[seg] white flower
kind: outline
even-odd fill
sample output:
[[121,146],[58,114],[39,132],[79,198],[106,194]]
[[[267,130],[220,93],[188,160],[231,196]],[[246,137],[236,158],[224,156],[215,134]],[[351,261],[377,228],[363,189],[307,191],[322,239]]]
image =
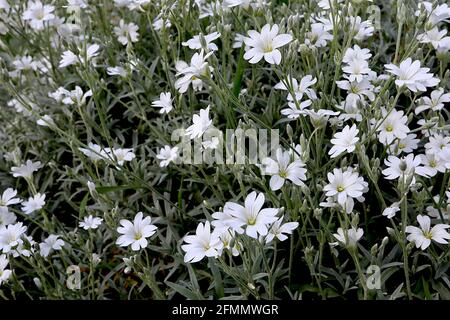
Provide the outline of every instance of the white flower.
[[450,102],[450,93],[448,93],[444,94],[444,89],[440,88],[438,90],[434,90],[431,94],[430,98],[428,97],[424,97],[420,100],[421,104],[416,107],[415,110],[415,114],[418,114],[426,110],[430,109],[433,111],[439,111],[443,109],[446,103]]
[[125,219],[120,220],[121,227],[116,228],[118,233],[123,234],[117,239],[116,243],[120,246],[125,247],[131,245],[132,250],[138,251],[142,248],[146,248],[148,244],[147,238],[152,236],[157,231],[157,227],[151,224],[151,217],[148,216],[143,219],[143,213],[139,211],[135,217],[133,222]]
[[170,92],[161,92],[159,100],[152,101],[152,106],[155,107],[162,108],[158,111],[162,114],[163,113],[169,113],[173,108],[171,94]]
[[29,1],[27,9],[23,12],[23,20],[28,21],[31,27],[36,30],[44,30],[44,23],[54,19],[56,17],[52,13],[55,9],[55,7],[50,5],[43,5],[41,1],[37,0],[38,1]]
[[[349,81],[352,81],[361,82],[364,78],[367,75],[372,71],[369,66],[368,62],[364,60],[360,60],[354,59],[356,60],[350,60],[347,64],[347,65],[342,68],[343,72],[347,74]],[[347,49],[350,50],[352,49]]]
[[88,4],[84,1],[86,0],[67,0],[68,4],[66,7],[68,12],[73,12],[77,10],[78,9],[84,9],[88,7]]
[[53,250],[57,251],[61,250],[65,243],[62,239],[59,239],[59,235],[50,234],[43,242],[39,244],[40,251],[40,255],[45,258],[48,257]]
[[109,149],[111,148],[105,148],[105,152],[110,155],[111,158],[117,160],[118,165],[122,166],[123,165],[125,161],[131,161],[136,157],[134,153],[132,148],[115,148]]
[[0,227],[15,223],[17,218],[15,214],[9,211],[7,207],[0,207]]
[[307,179],[305,174],[307,170],[304,168],[305,164],[300,160],[291,161],[291,156],[289,151],[284,151],[279,147],[276,152],[276,161],[268,157],[263,159],[261,168],[263,173],[271,176],[270,182],[270,186],[271,190],[275,191],[281,189],[286,179],[292,181],[295,185],[300,186],[306,185],[302,182]]
[[439,134],[435,134],[435,135],[429,137],[429,142],[425,144],[425,149],[430,152],[438,154],[440,154],[442,151],[447,149],[450,150],[450,137],[448,136],[444,136]]
[[9,262],[6,255],[5,254],[1,254],[3,255],[0,255],[0,285],[8,280],[12,273],[12,271],[8,269],[6,269]]
[[334,168],[333,173],[329,172],[327,176],[330,183],[324,187],[323,191],[325,191],[327,197],[333,197],[337,198],[338,204],[345,209],[348,214],[353,210],[354,204],[354,198],[358,199],[362,197],[363,193],[367,192],[367,184],[364,180],[357,172],[353,172],[351,168],[349,168],[343,172],[342,169]]
[[103,220],[104,219],[97,217],[93,217],[92,215],[88,215],[90,216],[85,217],[83,221],[79,222],[79,226],[86,230],[92,229],[96,229],[102,224]]
[[81,152],[92,160],[94,161],[98,160],[102,160],[106,158],[107,156],[105,150],[104,150],[97,144],[95,144],[91,142],[88,143],[88,148],[78,148]]
[[195,36],[191,39],[186,42],[182,42],[182,46],[187,46],[191,49],[200,49],[204,46],[202,46],[201,37],[204,39],[206,46],[207,49],[213,51],[217,51],[218,49],[217,45],[212,42],[213,41],[219,38],[221,34],[217,32],[213,32],[213,33],[206,35],[197,35]]
[[348,230],[344,230],[343,228],[338,228],[337,233],[333,235],[338,242],[330,243],[333,246],[338,245],[339,243],[344,246],[352,247],[356,247],[357,243],[362,237],[364,233],[363,229],[361,228],[355,229],[357,228],[353,227],[352,228]]
[[378,128],[377,129],[379,141],[385,145],[391,144],[396,138],[400,139],[404,139],[410,131],[407,125],[408,118],[403,111],[398,111],[394,109],[388,114],[386,109],[382,107],[382,119],[384,119],[381,124],[377,124]]
[[344,127],[342,131],[338,132],[334,135],[334,139],[330,139],[333,146],[328,153],[332,158],[334,158],[345,152],[349,153],[354,152],[356,144],[359,140],[358,134],[359,132],[355,124],[350,128],[348,125]]
[[427,177],[431,177],[435,176],[438,172],[445,173],[446,169],[445,164],[442,158],[438,157],[435,153],[429,151],[424,154],[420,155],[421,159],[421,163],[424,167],[419,168],[422,174],[420,175]]
[[100,47],[96,44],[90,44],[85,48],[78,48],[79,54],[77,55],[71,51],[69,50],[63,52],[59,65],[59,68],[63,68],[72,65],[77,64],[79,61],[82,65],[83,64],[89,61],[95,57],[98,56]]
[[325,10],[327,10],[331,9],[332,5],[334,8],[335,1],[337,5],[345,0],[321,0],[319,1],[318,1],[317,5],[321,8]]
[[249,60],[250,63],[254,64],[259,62],[264,57],[265,61],[271,64],[280,64],[282,58],[281,53],[278,49],[292,41],[292,36],[289,34],[278,34],[279,28],[276,24],[271,27],[268,23],[262,28],[261,33],[251,29],[248,33],[249,37],[244,37],[244,42],[246,45],[246,51],[244,55],[244,59]]
[[81,106],[86,104],[86,98],[92,96],[92,91],[90,90],[84,93],[82,89],[78,86],[76,86],[75,89],[67,93],[66,97],[62,100],[63,103],[67,105],[74,105]]
[[217,257],[219,254],[218,250],[221,248],[222,244],[216,232],[211,233],[210,224],[208,220],[204,224],[200,222],[197,227],[195,235],[188,235],[183,238],[185,244],[180,247],[185,251],[184,262],[189,263],[193,263],[197,262],[201,260],[205,257]]
[[122,18],[119,23],[119,26],[114,27],[114,32],[116,35],[119,42],[123,45],[127,45],[130,41],[133,42],[137,42],[138,40],[138,29],[139,29],[137,25],[133,23],[125,24],[124,20]]
[[44,116],[36,121],[37,124],[44,127],[54,126],[55,124],[54,120],[48,115],[44,115]]
[[262,209],[263,204],[264,206],[265,197],[263,193],[257,194],[256,192],[252,192],[246,197],[245,206],[231,202],[226,203],[223,210],[224,214],[234,217],[230,221],[231,228],[240,234],[244,233],[243,227],[245,227],[245,233],[250,237],[256,239],[258,238],[258,234],[262,236],[267,235],[269,226],[278,219],[276,216],[279,210],[276,208],[268,208]]
[[[449,22],[448,20],[450,17],[450,9],[446,3],[438,5],[435,6],[432,2],[426,1],[420,1],[418,5],[419,5],[419,9],[423,9],[426,11],[426,15],[428,18],[428,23],[432,26],[433,26],[443,21]],[[420,10],[416,12],[416,15],[419,16],[421,12],[420,13]]]
[[317,78],[314,78],[310,75],[306,75],[299,82],[294,78],[289,76],[286,80],[280,82],[274,86],[274,89],[286,90],[288,91],[291,86],[294,94],[294,98],[289,91],[289,93],[287,97],[288,101],[295,101],[293,100],[301,101],[305,94],[310,98],[308,99],[314,100],[318,98],[314,90],[310,87],[317,83]]
[[169,164],[177,159],[178,155],[178,147],[174,147],[172,148],[168,145],[167,145],[163,147],[165,148],[161,148],[159,152],[156,156],[157,159],[161,160],[159,164],[160,167],[165,167],[169,165]]
[[420,140],[415,138],[418,136],[415,134],[408,134],[406,138],[396,140],[389,148],[389,153],[397,155],[401,153],[405,153],[407,154],[412,152],[416,149],[418,148],[418,144]]
[[373,25],[371,21],[370,20],[364,21],[363,22],[360,16],[355,17],[351,16],[348,20],[351,30],[352,31],[357,34],[354,37],[355,40],[360,41],[366,40],[368,38],[373,35],[373,33],[375,30]]
[[283,115],[287,116],[288,119],[296,120],[299,116],[304,114],[308,107],[312,105],[312,101],[311,100],[307,100],[297,104],[294,102],[289,102],[288,104],[288,108],[282,109],[280,113]]
[[305,45],[306,45],[311,48],[317,48],[326,47],[328,42],[332,40],[333,40],[333,35],[328,32],[328,30],[327,26],[322,23],[315,23],[311,24],[311,31],[306,33],[305,38]]
[[7,188],[2,194],[0,200],[0,208],[5,208],[8,206],[20,203],[22,200],[18,198],[15,198],[17,194],[17,190],[15,190],[11,188]]
[[37,193],[37,194],[32,197],[31,197],[26,201],[23,202],[21,210],[27,215],[32,213],[38,210],[42,209],[45,204],[45,194],[43,194]]
[[282,224],[284,217],[281,217],[276,221],[272,224],[265,239],[266,239],[266,243],[268,243],[272,242],[274,238],[276,238],[281,241],[285,241],[288,237],[287,238],[286,234],[292,234],[293,230],[294,230],[299,226],[299,222],[294,222],[284,223]]
[[53,92],[49,92],[48,95],[48,96],[52,98],[58,102],[62,102],[63,99],[71,93],[63,87],[58,87],[58,89]]
[[391,206],[384,209],[382,215],[387,217],[388,219],[392,219],[400,209],[399,207],[400,203],[398,202],[394,202]]
[[360,48],[358,45],[354,45],[354,47],[352,48],[348,48],[345,53],[342,62],[348,64],[355,61],[360,63],[367,62],[372,56],[369,49],[364,48]]
[[235,231],[228,227],[224,227],[226,228],[215,228],[213,232],[212,238],[218,237],[221,242],[221,244],[217,246],[218,254],[222,255],[223,250],[228,250],[233,256],[237,256],[239,255],[239,251],[242,247],[242,243],[241,243],[235,239]]
[[126,78],[128,74],[127,70],[125,70],[125,68],[118,66],[114,67],[107,67],[107,74],[113,76],[117,76],[115,75],[122,77],[122,78]]
[[369,78],[366,76],[359,81],[354,81],[342,80],[336,82],[339,88],[348,91],[345,103],[356,108],[358,101],[364,105],[367,97],[371,101],[375,101],[375,87],[370,83]]
[[199,113],[199,115],[195,114],[193,116],[193,124],[189,127],[186,130],[186,135],[190,135],[190,139],[200,138],[205,132],[212,124],[212,120],[209,118],[209,114],[210,106],[209,106],[205,109],[201,109]]
[[13,177],[18,177],[31,178],[34,172],[41,168],[41,161],[33,162],[31,160],[27,160],[25,164],[18,167],[12,167],[11,170]]
[[432,75],[434,74],[428,73],[431,70],[428,68],[421,68],[421,62],[417,60],[413,62],[411,58],[407,58],[407,59],[401,62],[400,67],[393,64],[384,65],[388,72],[397,76],[395,83],[399,88],[405,86],[413,92],[422,91],[426,91],[428,87],[433,87],[439,84],[440,80]]
[[430,43],[436,50],[441,49],[445,47],[447,42],[450,41],[450,37],[447,36],[447,30],[445,29],[439,31],[438,27],[434,27],[434,28],[422,34],[417,37],[420,42],[423,43]]
[[407,240],[416,244],[416,248],[421,248],[421,250],[425,250],[431,243],[431,239],[440,244],[448,244],[448,239],[450,239],[450,234],[445,230],[450,228],[450,225],[444,224],[437,224],[432,228],[430,230],[431,221],[430,217],[422,215],[417,215],[417,221],[419,222],[420,228],[412,226],[407,226],[405,231],[408,233]]
[[24,241],[20,238],[25,235],[27,228],[22,222],[18,222],[20,223],[11,224],[4,226],[0,227],[0,249],[4,252],[2,253],[7,253],[11,251],[15,247],[22,243]]
[[[385,179],[392,180],[399,178],[404,179],[405,182],[415,173],[419,174],[419,171],[416,171],[419,166],[420,166],[421,162],[421,158],[418,156],[414,156],[414,154],[409,154],[405,157],[401,158],[394,156],[390,156],[383,161],[388,167],[381,172],[385,175]],[[411,183],[414,184],[415,182],[414,178]]]
[[181,93],[185,93],[191,83],[195,91],[196,90],[201,90],[203,86],[203,82],[199,77],[210,77],[212,69],[208,64],[207,59],[213,52],[209,52],[205,56],[203,48],[200,53],[196,53],[192,56],[191,60],[190,65],[183,61],[177,61],[176,66],[177,72],[176,76],[183,76],[175,81],[175,88]]
[[59,64],[59,68],[64,68],[68,66],[76,64],[78,61],[78,57],[76,54],[69,50],[62,52],[61,58]]

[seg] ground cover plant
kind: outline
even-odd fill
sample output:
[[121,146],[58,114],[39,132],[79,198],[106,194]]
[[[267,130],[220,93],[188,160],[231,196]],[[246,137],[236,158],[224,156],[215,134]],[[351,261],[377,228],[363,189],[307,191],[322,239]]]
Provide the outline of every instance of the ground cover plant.
[[450,299],[450,224],[450,113],[450,38],[447,29],[450,19],[450,7],[444,1],[384,0],[59,0],[0,0],[0,298],[5,299],[338,299]]

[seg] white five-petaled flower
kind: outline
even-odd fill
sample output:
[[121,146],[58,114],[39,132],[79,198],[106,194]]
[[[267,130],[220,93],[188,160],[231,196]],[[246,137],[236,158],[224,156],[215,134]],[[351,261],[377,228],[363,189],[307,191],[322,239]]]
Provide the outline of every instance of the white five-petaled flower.
[[[398,178],[402,179],[406,181],[412,177],[416,173],[421,175],[421,171],[419,170],[421,162],[421,156],[414,156],[414,154],[409,154],[405,157],[401,158],[394,156],[390,156],[383,162],[389,167],[381,171],[387,180],[393,180]],[[412,178],[411,183],[414,184],[415,182],[415,178]]]
[[107,157],[105,150],[101,149],[103,148],[97,144],[95,144],[91,142],[88,143],[88,148],[78,148],[81,152],[92,160],[95,161],[99,160],[104,159]]
[[211,231],[209,220],[204,223],[200,223],[197,227],[195,235],[186,235],[183,240],[186,244],[182,245],[181,247],[185,252],[184,261],[187,263],[193,263],[197,262],[201,260],[205,257],[216,257],[219,255],[219,251],[223,245],[217,233]]
[[158,111],[162,114],[163,113],[169,113],[173,108],[172,102],[173,100],[171,97],[171,93],[169,92],[162,92],[160,95],[159,100],[156,100],[152,102],[152,106],[155,107],[162,108]]
[[0,198],[0,208],[4,208],[8,206],[20,203],[22,200],[18,198],[16,198],[17,192],[18,191],[11,188],[7,188],[2,194]]
[[98,56],[99,52],[100,46],[96,44],[90,44],[85,48],[78,48],[79,53],[78,55],[73,52],[69,50],[63,52],[59,64],[59,68],[64,68],[68,66],[77,64],[78,63],[84,64],[84,63],[89,61]]
[[24,227],[22,222],[17,222],[19,223],[11,224],[0,227],[0,249],[3,253],[7,253],[11,251],[15,247],[19,245],[24,241],[20,238],[25,235],[27,228],[25,225]]
[[262,28],[261,33],[251,29],[248,33],[249,37],[245,37],[244,42],[246,45],[246,51],[244,55],[244,59],[249,60],[250,63],[254,64],[259,62],[263,57],[269,64],[280,64],[282,57],[281,52],[277,49],[292,41],[292,36],[289,34],[278,34],[279,28],[276,24],[271,27],[268,23]]
[[38,210],[42,209],[45,204],[45,194],[36,193],[33,197],[31,197],[22,203],[22,207],[21,209],[24,213],[28,215]]
[[428,87],[433,87],[439,84],[440,80],[434,77],[432,73],[429,73],[430,69],[421,67],[421,62],[417,60],[413,62],[411,58],[407,58],[407,59],[401,62],[399,66],[392,64],[385,65],[385,67],[389,73],[394,74],[397,78],[394,83],[399,87],[405,86],[413,92],[422,91],[426,91]]
[[41,1],[37,0],[38,1],[29,1],[27,9],[23,12],[23,20],[29,21],[29,25],[36,30],[44,30],[44,22],[48,22],[56,17],[52,12],[55,10],[55,7],[51,5],[44,5]]
[[5,254],[1,254],[3,255],[0,255],[0,285],[8,280],[12,273],[12,271],[6,268],[9,262],[6,255]]
[[245,227],[245,233],[250,237],[256,239],[258,238],[258,234],[262,236],[267,235],[269,226],[277,220],[276,216],[279,211],[279,208],[266,208],[262,209],[265,201],[265,197],[263,193],[259,194],[253,191],[245,198],[245,206],[232,202],[227,202],[224,207],[223,212],[226,216],[230,216],[233,218],[229,220],[230,227],[238,233],[240,234],[244,233],[243,227]]
[[354,151],[356,144],[359,140],[358,135],[359,131],[354,123],[353,127],[345,126],[341,132],[337,132],[334,136],[334,139],[331,139],[331,142],[333,145],[328,154],[333,158],[334,158],[345,152],[350,153]]
[[103,220],[104,219],[97,217],[93,217],[91,214],[83,219],[83,221],[79,222],[79,226],[86,230],[92,229],[96,229],[102,224]]
[[430,217],[422,215],[418,215],[417,220],[420,226],[420,228],[413,226],[407,226],[405,231],[408,233],[407,240],[415,243],[416,248],[421,248],[421,250],[425,250],[431,243],[431,240],[441,244],[448,244],[448,239],[450,239],[450,235],[446,229],[450,228],[450,225],[444,224],[437,224],[432,228],[430,229],[431,225],[431,221]]
[[408,118],[403,111],[398,111],[394,109],[388,114],[387,110],[384,108],[382,108],[382,123],[376,123],[377,128],[378,136],[379,141],[385,145],[391,144],[396,138],[400,139],[404,139],[410,131],[407,125]]
[[288,87],[289,89],[291,86],[293,91],[294,95],[293,97],[290,91],[287,97],[288,101],[294,101],[294,99],[300,102],[305,94],[312,100],[318,99],[314,89],[310,88],[310,87],[317,83],[317,78],[314,78],[310,75],[306,75],[298,82],[296,78],[288,77],[287,79],[280,82],[274,86],[274,89],[277,89],[289,91]]
[[125,247],[131,245],[132,250],[138,251],[142,248],[146,248],[148,244],[147,238],[152,236],[156,231],[157,227],[151,223],[151,217],[147,216],[148,217],[143,218],[143,213],[139,212],[135,217],[133,222],[125,219],[120,220],[121,227],[116,228],[118,233],[123,234],[117,239],[116,243],[120,246]]
[[431,93],[430,97],[423,97],[423,98],[418,101],[420,101],[420,105],[418,105],[415,109],[415,114],[418,114],[426,110],[430,109],[433,111],[439,111],[443,109],[446,103],[450,102],[450,93],[448,93],[444,94],[444,89],[442,88],[438,88],[440,89],[435,90]]
[[45,258],[49,256],[52,251],[57,251],[61,250],[65,243],[62,239],[59,239],[60,235],[51,234],[43,242],[39,244],[40,251],[40,255]]
[[165,167],[169,165],[169,164],[177,159],[178,155],[178,147],[174,147],[172,148],[168,145],[167,145],[163,147],[165,148],[161,148],[159,152],[156,156],[156,158],[160,160],[159,166],[161,167]]
[[105,148],[105,152],[109,155],[109,158],[114,159],[116,160],[118,165],[122,166],[123,165],[125,161],[132,161],[136,156],[132,148]]
[[357,228],[353,227],[352,228],[348,230],[344,230],[343,228],[338,228],[337,233],[333,235],[338,242],[329,243],[333,246],[340,244],[344,246],[351,247],[356,247],[357,242],[361,239],[364,233],[363,229],[361,228],[355,229]]
[[291,156],[289,151],[283,151],[280,147],[276,152],[276,161],[270,158],[265,158],[262,160],[262,164],[261,168],[264,174],[271,175],[270,184],[270,188],[274,191],[281,189],[285,182],[285,180],[289,180],[293,182],[296,186],[302,186],[306,185],[302,182],[306,180],[306,169],[304,168],[305,164],[299,159],[294,161],[291,160]]
[[205,132],[212,124],[212,120],[209,117],[209,113],[210,107],[209,105],[206,109],[201,109],[199,113],[199,115],[195,114],[193,116],[193,124],[189,127],[186,130],[186,135],[190,135],[190,139],[200,138]]
[[329,183],[323,189],[326,193],[326,197],[332,197],[336,198],[338,204],[348,213],[352,212],[354,205],[354,198],[358,199],[362,199],[363,193],[367,192],[367,188],[368,184],[364,180],[357,172],[353,172],[352,168],[349,168],[345,171],[339,168],[334,168],[333,173],[329,172],[327,176],[329,181]]
[[213,33],[206,35],[196,35],[191,39],[185,42],[181,42],[183,46],[187,46],[191,49],[200,49],[203,47],[202,45],[201,36],[204,39],[206,47],[206,48],[203,49],[207,49],[211,51],[217,51],[218,49],[217,45],[212,42],[213,41],[219,38],[221,34],[217,32],[213,32]]
[[137,42],[138,40],[138,31],[139,29],[137,25],[133,23],[126,24],[123,19],[119,21],[119,26],[114,27],[114,32],[117,37],[118,41],[123,45],[127,45],[130,42]]
[[175,88],[181,93],[185,93],[191,83],[194,90],[201,90],[203,86],[203,82],[199,77],[210,77],[213,69],[208,65],[207,58],[214,52],[210,52],[205,55],[203,48],[200,53],[195,53],[192,57],[189,65],[183,61],[177,61],[175,66],[177,71],[176,76],[181,76],[175,83]]
[[92,90],[89,90],[84,93],[82,89],[78,86],[76,86],[74,90],[70,91],[71,92],[67,91],[66,97],[62,99],[62,102],[67,105],[74,105],[81,106],[85,104],[88,97],[92,96]]
[[299,222],[292,222],[284,223],[282,224],[284,217],[280,217],[279,219],[272,224],[265,239],[267,244],[268,243],[272,242],[274,238],[276,238],[281,241],[285,241],[288,238],[286,234],[292,234],[293,230],[294,230],[299,226]]
[[34,172],[38,170],[42,167],[40,161],[34,162],[30,161],[32,160],[27,160],[25,164],[18,167],[12,167],[11,170],[13,177],[18,177],[31,178]]
[[400,203],[398,202],[394,202],[391,206],[384,209],[382,213],[382,215],[387,217],[388,219],[392,219],[400,209],[399,207]]

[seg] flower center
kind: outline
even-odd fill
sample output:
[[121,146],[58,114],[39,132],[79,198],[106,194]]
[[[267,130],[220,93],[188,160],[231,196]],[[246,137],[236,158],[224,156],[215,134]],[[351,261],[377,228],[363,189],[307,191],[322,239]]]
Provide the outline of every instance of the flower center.
[[432,240],[433,236],[433,234],[429,231],[423,231],[423,236],[428,239],[431,240]]
[[393,130],[393,126],[390,124],[389,123],[386,127],[386,131],[388,132],[392,132]]
[[269,41],[265,43],[264,44],[263,49],[264,53],[267,53],[273,51],[272,43]]
[[279,172],[279,176],[283,178],[286,178],[287,176],[287,172],[284,170],[280,170]]
[[403,149],[407,146],[405,144],[401,143],[398,145],[399,150],[400,149]]
[[252,217],[247,219],[247,224],[250,225],[255,225],[256,223],[256,218]]
[[342,185],[338,185],[337,190],[339,192],[343,192],[345,189]]
[[433,168],[437,166],[437,165],[435,160],[431,160],[429,163],[429,166]]
[[136,240],[140,240],[142,237],[142,233],[140,232],[136,232],[134,236],[135,241]]

